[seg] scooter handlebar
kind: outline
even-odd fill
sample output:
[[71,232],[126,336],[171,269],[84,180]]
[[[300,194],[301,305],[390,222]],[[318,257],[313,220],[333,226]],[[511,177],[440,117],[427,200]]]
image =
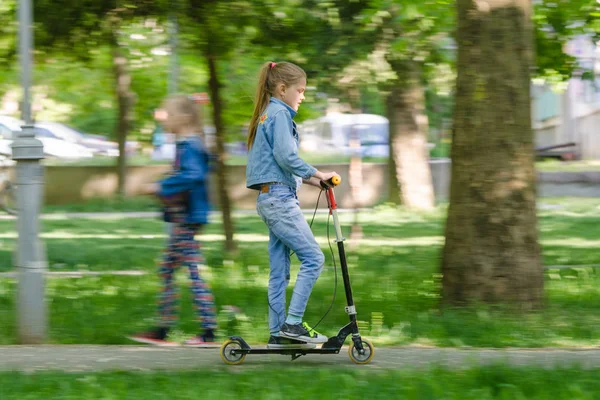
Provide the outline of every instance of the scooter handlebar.
[[336,175],[328,180],[320,182],[323,189],[327,189],[327,188],[336,186],[340,184],[341,182],[341,177],[340,177]]

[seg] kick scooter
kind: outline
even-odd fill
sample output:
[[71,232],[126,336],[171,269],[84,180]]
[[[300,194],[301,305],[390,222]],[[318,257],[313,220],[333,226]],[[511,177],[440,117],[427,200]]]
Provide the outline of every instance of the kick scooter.
[[283,348],[251,347],[245,340],[238,336],[233,336],[221,346],[220,354],[223,361],[227,364],[234,365],[241,364],[248,354],[276,354],[291,355],[292,361],[303,355],[312,354],[339,354],[347,336],[351,335],[352,342],[349,347],[348,351],[350,359],[356,364],[368,364],[374,356],[374,348],[372,344],[360,336],[356,315],[357,315],[352,293],[349,276],[342,234],[337,212],[337,204],[335,199],[333,187],[341,183],[341,179],[337,176],[326,182],[320,182],[325,191],[330,214],[333,218],[344,286],[347,302],[345,310],[349,316],[350,322],[339,330],[336,336],[331,337],[319,347],[309,349],[297,348]]

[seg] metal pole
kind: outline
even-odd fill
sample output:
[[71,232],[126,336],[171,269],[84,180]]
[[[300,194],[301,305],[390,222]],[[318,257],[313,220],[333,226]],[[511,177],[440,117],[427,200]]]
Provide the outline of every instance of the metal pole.
[[40,161],[43,157],[43,144],[36,139],[32,123],[30,94],[33,44],[32,29],[32,0],[19,0],[19,45],[21,68],[21,81],[23,89],[23,97],[21,105],[22,117],[25,123],[12,145],[13,159],[17,161],[16,180],[18,212],[17,228],[18,232],[17,248],[15,264],[18,270],[17,313],[19,342],[23,344],[37,344],[45,342],[48,322],[45,298],[45,275],[47,264],[43,244],[39,239],[39,217],[42,201],[43,179],[43,168]]
[[30,86],[31,84],[31,72],[32,58],[31,54],[33,45],[32,31],[31,27],[32,23],[32,17],[31,0],[21,0],[19,3],[19,47],[21,63],[21,81],[23,92],[22,104],[21,105],[22,118],[28,126],[31,122]]

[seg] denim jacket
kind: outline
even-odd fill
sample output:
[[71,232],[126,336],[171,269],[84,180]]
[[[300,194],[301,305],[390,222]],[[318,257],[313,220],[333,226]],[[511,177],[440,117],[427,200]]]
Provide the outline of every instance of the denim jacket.
[[299,138],[295,122],[293,121],[296,111],[280,100],[272,97],[268,106],[260,117],[254,142],[249,152],[246,170],[246,187],[253,189],[259,189],[261,184],[271,182],[280,182],[289,186],[293,189],[297,188],[296,176],[307,180],[316,173],[316,169],[298,157]]
[[[167,177],[160,181],[160,189],[158,196],[162,199],[170,198],[181,196],[185,202],[185,222],[194,224],[197,223],[206,224],[208,221],[208,216],[210,209],[210,205],[208,195],[208,174],[210,170],[210,155],[204,147],[200,138],[196,136],[188,136],[182,140],[178,140],[176,146],[176,158],[172,173]],[[163,218],[168,222],[173,222],[167,212]]]

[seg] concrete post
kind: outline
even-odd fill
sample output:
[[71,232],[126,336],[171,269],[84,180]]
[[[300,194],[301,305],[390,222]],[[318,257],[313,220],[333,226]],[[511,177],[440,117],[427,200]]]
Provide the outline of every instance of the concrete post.
[[31,0],[19,0],[19,42],[23,96],[21,111],[25,125],[12,144],[13,159],[17,161],[16,179],[18,218],[17,223],[18,237],[15,263],[18,271],[17,309],[18,339],[21,344],[37,344],[45,342],[48,322],[45,298],[45,274],[47,267],[44,247],[39,238],[39,216],[42,200],[43,178],[43,168],[39,161],[43,158],[43,144],[35,138],[31,117],[30,90],[31,83],[32,49],[32,7]]

